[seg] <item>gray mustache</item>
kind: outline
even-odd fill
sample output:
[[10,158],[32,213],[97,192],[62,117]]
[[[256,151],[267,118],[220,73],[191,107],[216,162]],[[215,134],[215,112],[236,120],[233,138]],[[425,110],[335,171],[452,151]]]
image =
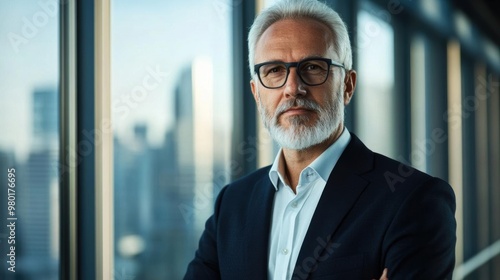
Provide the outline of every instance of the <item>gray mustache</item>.
[[318,103],[315,102],[311,100],[302,98],[298,98],[296,99],[287,101],[278,106],[276,110],[275,116],[277,117],[283,113],[291,108],[296,107],[301,107],[305,109],[317,111],[319,111],[321,108]]

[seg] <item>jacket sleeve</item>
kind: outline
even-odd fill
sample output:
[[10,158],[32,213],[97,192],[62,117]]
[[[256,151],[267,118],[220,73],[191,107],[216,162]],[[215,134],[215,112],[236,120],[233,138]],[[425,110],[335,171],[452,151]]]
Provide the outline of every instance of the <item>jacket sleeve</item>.
[[405,279],[451,279],[455,263],[456,223],[454,216],[455,210],[455,198],[452,188],[442,180],[436,178],[432,178],[418,187],[406,198],[388,229],[383,244],[385,255],[385,266],[389,270],[388,278],[392,280]]
[[207,221],[205,225],[205,229],[200,239],[198,250],[196,251],[194,259],[189,263],[186,274],[183,279],[186,280],[197,280],[201,279],[212,280],[221,279],[219,267],[217,248],[217,229],[220,206],[226,188],[223,188],[220,192],[216,200],[214,213]]

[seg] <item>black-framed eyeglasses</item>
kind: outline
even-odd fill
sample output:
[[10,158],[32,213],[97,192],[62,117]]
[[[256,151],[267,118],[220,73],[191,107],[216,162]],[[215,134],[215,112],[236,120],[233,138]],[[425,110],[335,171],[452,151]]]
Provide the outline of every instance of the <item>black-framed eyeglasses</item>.
[[343,68],[345,69],[344,65],[331,59],[323,58],[308,58],[297,62],[291,62],[287,63],[279,61],[273,61],[256,64],[254,70],[263,86],[270,89],[276,89],[285,85],[287,81],[291,67],[297,67],[297,73],[302,82],[310,86],[316,86],[325,83],[329,75],[331,65]]

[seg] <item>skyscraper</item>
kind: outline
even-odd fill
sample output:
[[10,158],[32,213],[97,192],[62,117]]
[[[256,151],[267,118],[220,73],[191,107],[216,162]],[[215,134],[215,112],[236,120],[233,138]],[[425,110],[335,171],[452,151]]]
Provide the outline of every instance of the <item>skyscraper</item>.
[[30,279],[53,279],[52,277],[58,275],[59,241],[59,224],[58,213],[59,209],[58,188],[58,176],[57,172],[58,162],[58,92],[56,88],[36,89],[33,93],[33,144],[26,163],[19,165],[16,206],[18,206],[19,242],[23,246],[19,261],[24,264],[20,269],[25,271]]
[[[172,127],[167,130],[162,148],[151,147],[146,140],[147,130],[145,125],[134,126],[134,139],[115,139],[115,170],[121,170],[115,174],[115,233],[117,252],[115,260],[118,273],[129,267],[128,273],[140,279],[180,279],[185,272],[188,262],[192,259],[204,222],[213,209],[214,172],[216,168],[222,169],[222,164],[215,163],[214,146],[215,139],[214,126],[214,104],[211,61],[204,59],[197,59],[180,71],[173,93],[174,101],[173,110],[164,110],[171,113],[174,120]],[[131,254],[138,244],[144,248],[135,255]]]
[[34,90],[33,95],[33,136],[34,141],[33,146],[35,150],[53,149],[57,149],[58,145],[59,125],[59,121],[58,117],[59,113],[59,105],[58,90],[55,88],[46,87],[44,88],[38,88]]

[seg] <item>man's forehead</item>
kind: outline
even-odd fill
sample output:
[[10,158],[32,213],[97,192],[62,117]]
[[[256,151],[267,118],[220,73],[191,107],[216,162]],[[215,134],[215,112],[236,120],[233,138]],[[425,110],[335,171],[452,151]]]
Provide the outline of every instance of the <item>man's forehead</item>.
[[334,51],[333,42],[333,37],[330,31],[326,25],[318,21],[307,18],[302,18],[298,19],[285,19],[275,22],[267,28],[257,42],[255,52],[255,59],[263,58],[267,60],[272,59],[280,60],[279,56],[288,54],[293,55],[297,59],[302,59],[312,57],[323,57],[326,55],[333,55],[329,52]]
[[333,35],[329,27],[324,23],[316,19],[303,17],[304,18],[289,18],[281,19],[271,24],[265,29],[259,39],[261,39],[267,35],[271,34],[274,36],[283,32],[295,33],[299,35],[301,30],[306,28],[313,32],[318,32],[322,34],[325,38],[332,39]]

